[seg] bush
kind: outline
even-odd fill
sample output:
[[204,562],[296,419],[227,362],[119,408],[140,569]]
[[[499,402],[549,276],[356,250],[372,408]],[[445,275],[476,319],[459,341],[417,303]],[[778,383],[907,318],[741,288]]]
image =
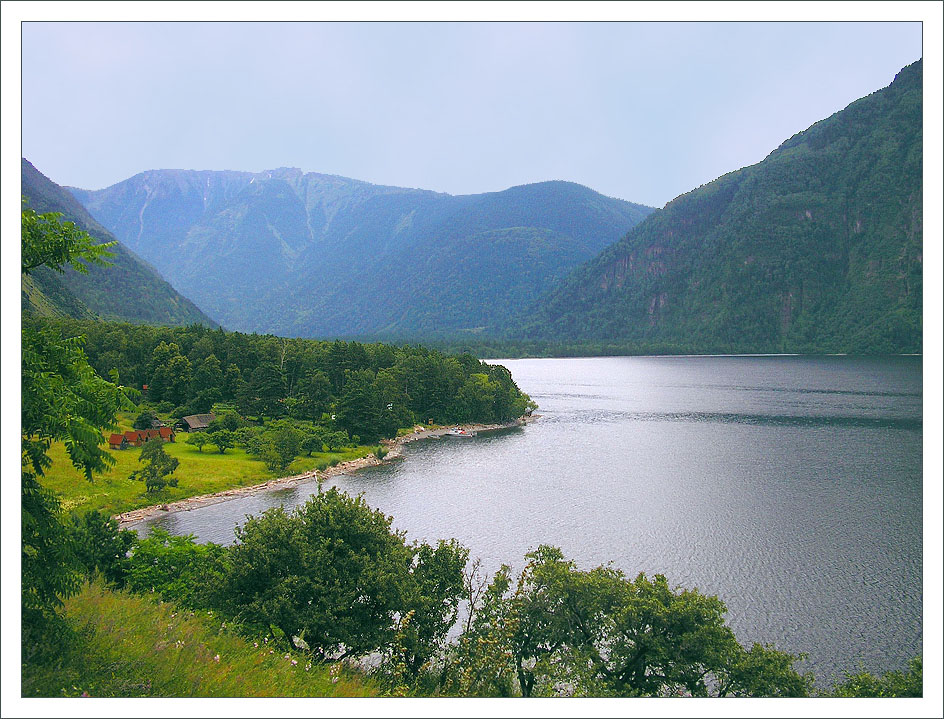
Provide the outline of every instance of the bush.
[[313,650],[323,655],[359,655],[381,648],[392,636],[393,614],[402,607],[413,554],[401,533],[391,531],[391,518],[369,508],[362,498],[353,498],[333,488],[319,494],[289,514],[281,507],[250,518],[237,531],[237,542],[231,549],[224,593],[229,611],[260,627],[276,626],[288,637],[303,635]]
[[132,426],[135,429],[151,429],[153,421],[158,419],[155,413],[147,409],[143,409],[135,419]]
[[198,544],[193,536],[175,536],[160,528],[154,528],[148,537],[135,543],[128,565],[127,582],[129,590],[140,592],[158,592],[165,599],[190,608],[210,608],[221,603],[217,593],[226,555],[226,548],[212,543]]
[[87,576],[91,577],[96,572],[100,572],[110,585],[120,588],[125,585],[130,565],[130,561],[127,556],[136,539],[136,532],[119,529],[118,521],[94,509],[82,515],[73,514],[69,532],[72,538],[74,550],[77,558],[84,568]]
[[916,657],[909,662],[909,668],[907,672],[897,671],[887,672],[879,678],[865,672],[854,674],[846,672],[844,681],[834,684],[831,696],[842,697],[857,697],[876,698],[883,697],[923,697],[923,669],[921,657]]

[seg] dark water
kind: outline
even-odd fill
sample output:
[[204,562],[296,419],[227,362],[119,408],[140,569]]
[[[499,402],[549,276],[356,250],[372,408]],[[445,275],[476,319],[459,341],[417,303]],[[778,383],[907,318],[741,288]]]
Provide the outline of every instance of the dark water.
[[[558,545],[584,569],[611,561],[630,575],[664,573],[672,583],[719,595],[728,604],[728,620],[743,643],[761,642],[810,655],[803,668],[815,673],[821,685],[845,668],[881,672],[902,667],[922,649],[922,379],[920,358],[684,357],[680,358],[606,358],[503,361],[521,387],[539,403],[541,418],[527,427],[469,439],[446,438],[408,444],[404,461],[335,479],[337,485],[393,517],[412,539],[459,538],[491,571],[504,562],[520,569],[524,553],[542,543]],[[234,525],[269,506],[302,502],[316,487],[309,485],[163,517],[158,524],[176,533],[194,533],[203,541],[232,542]]]

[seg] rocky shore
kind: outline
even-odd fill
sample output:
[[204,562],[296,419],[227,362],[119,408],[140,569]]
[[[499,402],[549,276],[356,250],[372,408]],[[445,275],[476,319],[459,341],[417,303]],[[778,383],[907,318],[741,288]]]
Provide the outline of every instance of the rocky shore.
[[[149,506],[125,512],[114,517],[122,527],[156,515],[168,512],[187,511],[252,494],[295,486],[299,484],[351,472],[402,458],[402,446],[410,442],[447,435],[453,427],[439,427],[430,429],[417,425],[412,432],[392,440],[381,441],[388,451],[382,460],[373,454],[339,463],[321,470],[314,470],[297,475],[274,479],[256,485],[234,488],[211,494],[186,498],[175,502]],[[520,426],[536,419],[539,415],[531,415],[503,424],[474,424],[460,425],[465,431],[486,432]]]

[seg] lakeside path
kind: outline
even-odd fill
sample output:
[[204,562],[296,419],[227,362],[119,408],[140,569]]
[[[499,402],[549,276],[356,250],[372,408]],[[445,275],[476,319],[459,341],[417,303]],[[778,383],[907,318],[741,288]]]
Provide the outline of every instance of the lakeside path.
[[[161,514],[182,511],[189,511],[240,497],[293,486],[351,472],[402,458],[402,446],[410,442],[447,435],[454,426],[425,429],[417,425],[411,433],[392,440],[382,440],[381,444],[389,450],[382,460],[371,454],[361,458],[345,461],[321,470],[313,470],[301,474],[274,479],[255,485],[234,488],[210,494],[191,497],[170,503],[153,505],[133,510],[113,516],[121,527]],[[536,419],[540,415],[531,415],[503,424],[467,424],[458,426],[467,431],[486,432],[522,426]]]

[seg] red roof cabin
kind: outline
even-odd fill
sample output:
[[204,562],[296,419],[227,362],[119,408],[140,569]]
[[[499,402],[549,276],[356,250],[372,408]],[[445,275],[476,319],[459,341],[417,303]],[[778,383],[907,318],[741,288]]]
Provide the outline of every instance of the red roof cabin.
[[175,442],[175,435],[174,430],[170,427],[160,427],[158,430],[160,437],[165,441]]
[[128,446],[128,442],[125,436],[122,434],[112,433],[109,438],[109,444],[111,449],[126,449]]
[[124,433],[124,436],[129,445],[137,447],[143,443],[144,439],[139,431],[135,430],[129,430]]

